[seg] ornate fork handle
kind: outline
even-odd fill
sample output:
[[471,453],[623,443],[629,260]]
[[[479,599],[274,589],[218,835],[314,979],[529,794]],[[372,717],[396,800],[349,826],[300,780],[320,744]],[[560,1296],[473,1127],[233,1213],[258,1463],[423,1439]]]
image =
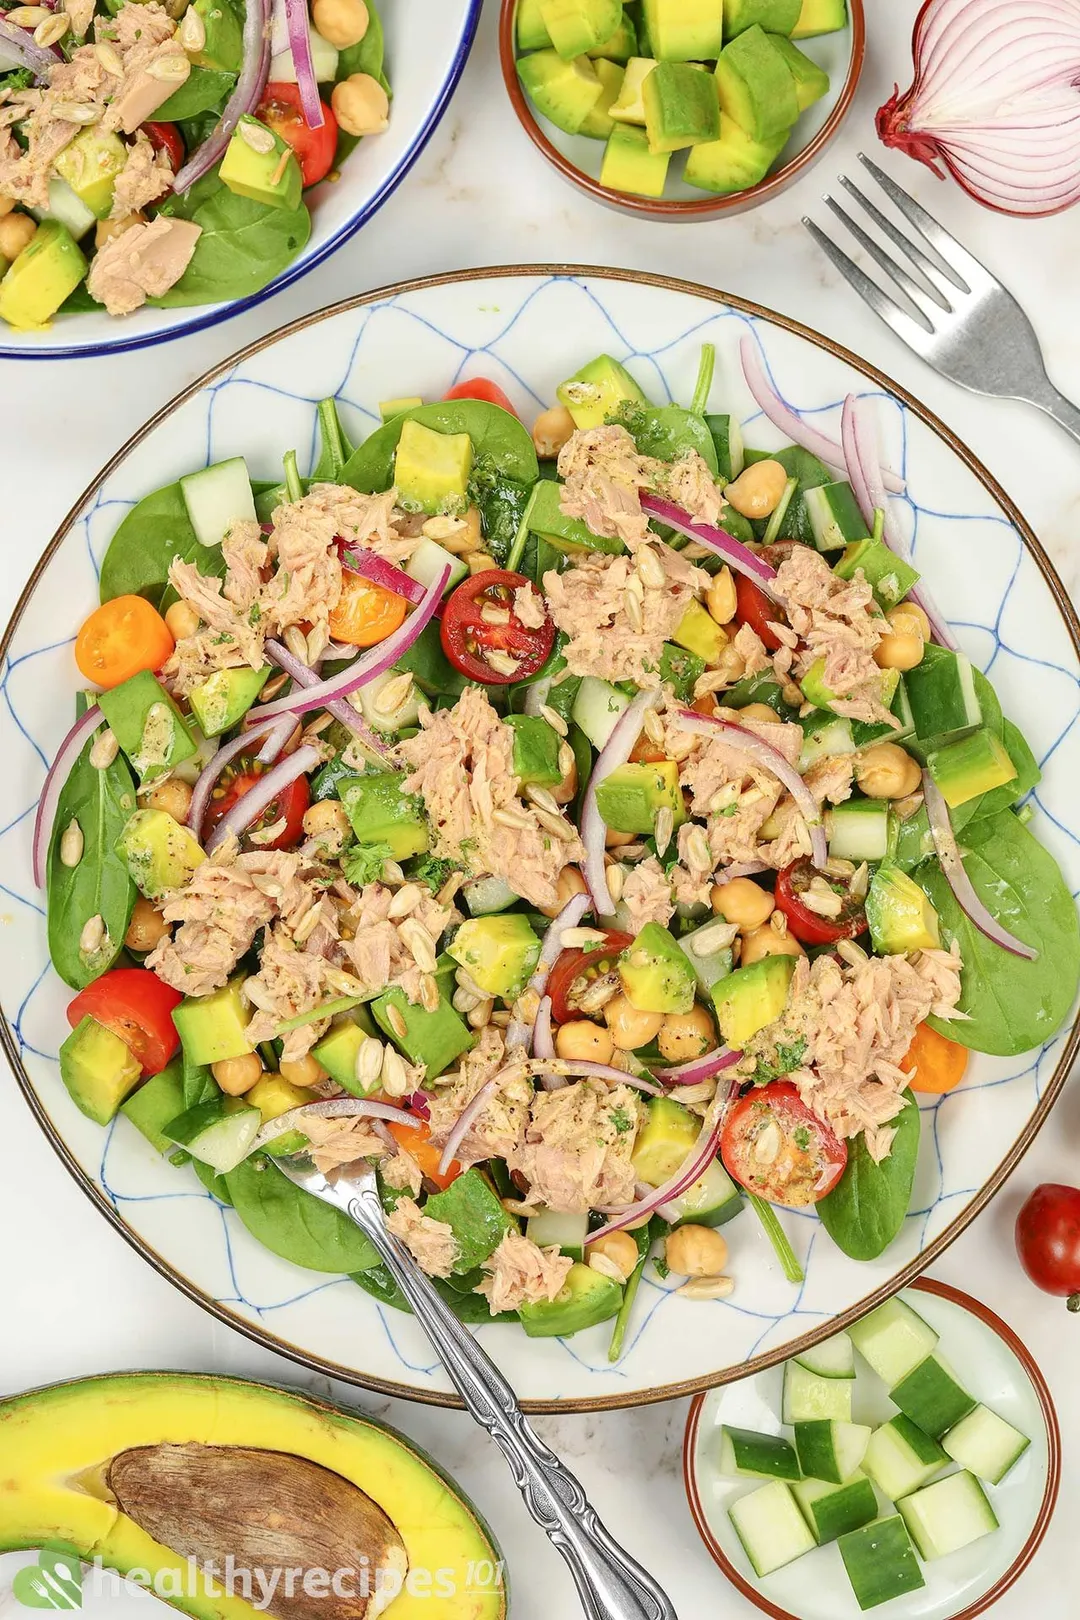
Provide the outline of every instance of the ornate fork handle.
[[567,1561],[588,1620],[677,1620],[674,1609],[656,1582],[618,1545],[591,1507],[577,1479],[537,1436],[521,1410],[512,1388],[471,1334],[465,1330],[396,1237],[388,1233],[375,1189],[353,1192],[340,1188],[340,1205],[369,1238],[411,1306],[472,1416],[491,1436],[507,1460],[529,1512]]

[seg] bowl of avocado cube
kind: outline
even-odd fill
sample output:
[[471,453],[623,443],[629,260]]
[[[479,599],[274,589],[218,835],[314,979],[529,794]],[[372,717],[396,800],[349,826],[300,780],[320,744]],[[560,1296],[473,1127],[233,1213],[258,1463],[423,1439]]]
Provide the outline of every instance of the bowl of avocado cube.
[[751,208],[788,186],[817,158],[837,132],[853,101],[865,56],[864,0],[502,0],[500,55],[506,90],[524,128],[539,150],[573,185],[610,206],[660,220],[706,219]]

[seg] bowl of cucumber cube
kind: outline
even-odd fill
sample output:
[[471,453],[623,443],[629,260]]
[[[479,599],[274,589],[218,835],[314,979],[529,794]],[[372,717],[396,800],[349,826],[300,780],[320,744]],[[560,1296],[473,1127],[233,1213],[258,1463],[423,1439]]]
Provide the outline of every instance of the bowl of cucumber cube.
[[683,1462],[691,1510],[708,1549],[731,1583],[774,1620],[852,1620],[869,1611],[908,1620],[971,1620],[992,1606],[1022,1573],[1042,1542],[1055,1506],[1060,1476],[1060,1434],[1050,1394],[1028,1351],[1004,1323],[978,1302],[942,1283],[922,1280],[839,1334],[777,1368],[697,1398],[688,1423]]
[[708,219],[754,206],[785,188],[817,158],[838,130],[854,98],[865,55],[864,0],[503,0],[500,30],[501,65],[509,97],[527,133],[546,158],[579,189],[612,206],[658,219]]

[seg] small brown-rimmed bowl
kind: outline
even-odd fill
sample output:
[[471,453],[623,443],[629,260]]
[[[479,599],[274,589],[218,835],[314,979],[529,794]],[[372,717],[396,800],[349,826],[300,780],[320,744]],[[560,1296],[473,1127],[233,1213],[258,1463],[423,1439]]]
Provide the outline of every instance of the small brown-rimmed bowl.
[[[999,1486],[984,1486],[1000,1522],[999,1530],[942,1560],[920,1564],[926,1587],[887,1604],[889,1616],[905,1620],[972,1620],[994,1606],[1026,1569],[1041,1545],[1056,1507],[1061,1475],[1061,1434],[1051,1394],[1030,1352],[1009,1326],[981,1302],[944,1283],[923,1278],[903,1295],[940,1332],[943,1355],[971,1371],[972,1393],[1031,1438],[1031,1446]],[[754,1576],[727,1517],[727,1506],[743,1486],[721,1478],[709,1452],[718,1450],[720,1422],[775,1431],[783,1373],[778,1368],[697,1397],[691,1407],[684,1442],[684,1479],[690,1510],[708,1551],[731,1584],[770,1620],[858,1620],[860,1613],[835,1544],[825,1545],[764,1579]],[[882,1388],[866,1389],[861,1383],[856,1392],[856,1421],[883,1422],[894,1410]]]
[[605,147],[602,140],[565,134],[537,113],[522,86],[516,68],[516,0],[502,0],[499,30],[500,63],[508,96],[523,129],[548,162],[579,190],[610,207],[640,217],[683,223],[739,214],[773,198],[808,171],[836,136],[852,105],[864,65],[866,44],[864,0],[848,0],[849,22],[846,30],[799,42],[830,72],[830,93],[801,116],[779,161],[761,183],[728,196],[703,192],[680,179],[669,180],[664,197],[650,198],[617,191],[601,184],[598,177]]

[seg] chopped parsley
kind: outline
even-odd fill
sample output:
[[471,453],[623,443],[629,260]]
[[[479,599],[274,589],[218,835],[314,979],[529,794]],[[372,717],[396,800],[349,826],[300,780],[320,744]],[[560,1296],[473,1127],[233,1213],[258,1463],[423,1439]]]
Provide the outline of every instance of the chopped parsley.
[[806,1037],[800,1037],[789,1044],[778,1042],[775,1047],[775,1056],[770,1059],[763,1055],[757,1056],[755,1069],[750,1078],[754,1085],[763,1086],[791,1072],[800,1066],[805,1055],[807,1044]]
[[802,1125],[793,1130],[792,1137],[796,1146],[803,1152],[807,1152],[811,1145],[811,1135],[808,1127]]
[[633,1122],[626,1109],[620,1106],[611,1111],[611,1119],[617,1133],[621,1135],[626,1133],[633,1128]]
[[432,891],[437,893],[454,873],[461,869],[453,860],[428,854],[417,860],[410,874],[412,881],[425,883]]
[[381,878],[384,864],[394,858],[390,846],[384,843],[367,845],[356,843],[345,850],[341,857],[342,870],[348,882],[356,887],[360,888]]

